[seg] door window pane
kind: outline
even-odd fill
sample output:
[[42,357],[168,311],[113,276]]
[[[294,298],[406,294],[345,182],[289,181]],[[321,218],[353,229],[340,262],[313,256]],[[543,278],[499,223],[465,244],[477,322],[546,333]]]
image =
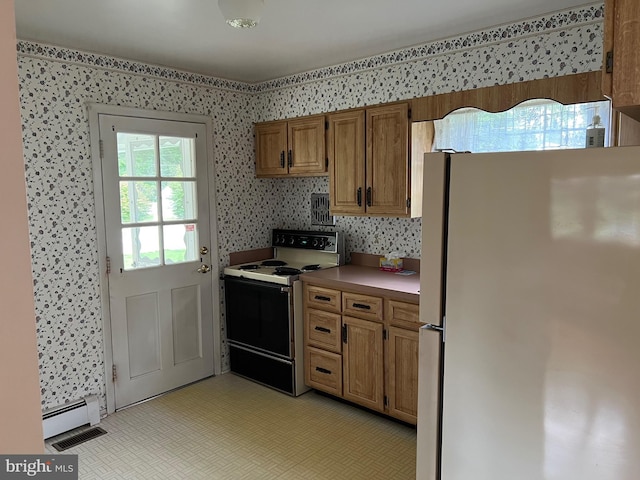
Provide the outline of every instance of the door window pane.
[[191,138],[169,137],[163,137],[159,137],[160,159],[160,169],[162,177],[195,177],[195,140]]
[[197,208],[196,185],[195,181],[188,181],[184,182],[162,182],[162,221],[183,220],[195,220],[197,217]]
[[148,176],[152,177],[157,175],[156,136],[152,135],[148,135],[125,133],[117,133],[118,155],[118,164],[119,176],[124,177],[132,176],[135,177]]
[[164,239],[164,244],[165,264],[180,263],[195,261],[199,259],[197,247],[198,245],[198,233],[196,224],[189,224],[167,225],[163,227]]
[[160,257],[160,233],[158,225],[145,227],[123,228],[122,233],[123,259],[124,269],[128,270],[148,267],[162,265],[162,260]]
[[120,198],[121,218],[122,224],[154,222],[158,220],[158,199],[157,182],[151,181],[120,181]]

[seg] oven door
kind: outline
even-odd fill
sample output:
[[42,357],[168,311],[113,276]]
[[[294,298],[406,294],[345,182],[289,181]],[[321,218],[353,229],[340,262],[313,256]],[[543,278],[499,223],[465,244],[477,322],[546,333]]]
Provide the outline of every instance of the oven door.
[[255,349],[289,359],[292,358],[291,344],[293,339],[291,330],[292,316],[290,287],[282,285],[228,276],[225,279],[225,291],[227,338],[232,343]]

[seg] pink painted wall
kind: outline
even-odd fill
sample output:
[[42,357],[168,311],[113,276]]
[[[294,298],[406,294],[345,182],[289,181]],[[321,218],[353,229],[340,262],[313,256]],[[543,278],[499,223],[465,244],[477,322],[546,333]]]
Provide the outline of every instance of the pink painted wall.
[[0,0],[0,144],[2,148],[0,159],[0,250],[0,348],[0,453],[44,453],[40,401],[30,249],[28,231],[24,164],[22,148],[18,85],[14,4],[14,0]]

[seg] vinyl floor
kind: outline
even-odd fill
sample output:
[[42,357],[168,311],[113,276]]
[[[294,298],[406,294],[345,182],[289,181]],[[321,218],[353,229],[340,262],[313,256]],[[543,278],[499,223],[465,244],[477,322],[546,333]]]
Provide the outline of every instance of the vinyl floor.
[[[233,480],[237,479],[266,480],[276,479],[399,480],[415,478],[416,429],[313,392],[293,398],[231,374],[224,374],[197,383],[118,412],[102,419],[100,426],[109,433],[62,452],[79,455],[79,478],[84,480],[95,479],[184,479]],[[50,444],[66,437],[62,435],[46,441],[46,452],[57,453]]]

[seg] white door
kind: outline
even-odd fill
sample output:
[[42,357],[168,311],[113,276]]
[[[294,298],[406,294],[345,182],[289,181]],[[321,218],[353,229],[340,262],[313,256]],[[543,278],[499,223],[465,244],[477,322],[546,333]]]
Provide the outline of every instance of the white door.
[[206,128],[203,124],[108,115],[99,115],[107,253],[110,263],[108,270],[116,409],[170,390],[213,374],[213,330],[211,257],[206,142]]

